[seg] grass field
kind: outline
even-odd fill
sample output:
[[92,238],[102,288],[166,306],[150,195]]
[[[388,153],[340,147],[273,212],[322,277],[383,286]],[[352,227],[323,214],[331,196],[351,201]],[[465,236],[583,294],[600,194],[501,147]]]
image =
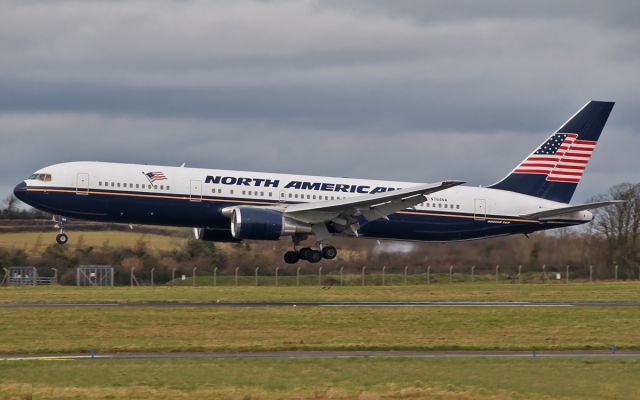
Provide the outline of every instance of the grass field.
[[508,359],[407,359],[373,358],[368,359],[265,359],[215,360],[193,359],[169,360],[92,360],[70,361],[20,361],[0,362],[0,399],[103,399],[124,398],[147,399],[347,399],[565,399],[640,399],[640,360]]
[[[277,307],[269,308],[195,307],[163,308],[159,307],[115,308],[97,306],[85,308],[0,308],[0,353],[33,353],[146,351],[358,350],[538,350],[607,349],[614,344],[620,349],[640,349],[640,307],[549,308],[451,307],[433,308],[365,308]],[[453,359],[361,358],[356,359],[192,359],[28,361],[0,361],[0,399],[103,399],[124,398],[147,399],[214,398],[237,399],[596,399],[640,399],[640,359],[565,359],[457,358]],[[309,287],[113,287],[109,288],[47,287],[0,287],[0,303],[35,302],[197,302],[433,300],[572,301],[640,301],[640,283],[552,284],[482,283],[393,286]]]
[[640,283],[636,282],[609,283],[553,284],[472,283],[395,286],[385,287],[381,286],[285,287],[226,286],[222,287],[172,287],[168,286],[156,287],[108,287],[98,288],[65,286],[13,287],[0,287],[0,303],[98,302],[143,302],[160,301],[183,302],[217,302],[302,301],[430,301],[440,300],[445,301],[464,300],[487,301],[640,301]]
[[508,308],[490,307],[468,308],[328,308],[309,307],[245,308],[164,308],[154,307],[132,308],[97,308],[0,309],[0,353],[32,353],[87,352],[94,348],[99,352],[124,351],[207,351],[296,350],[495,350],[608,349],[613,343],[620,349],[640,349],[640,308]]
[[[182,246],[186,239],[163,235],[139,233],[135,231],[128,232],[118,231],[87,231],[74,233],[68,245],[73,248],[79,243],[88,246],[100,247],[106,242],[111,246],[133,248],[139,240],[145,242],[148,248],[154,250],[170,250]],[[47,247],[55,242],[56,231],[52,229],[50,232],[32,232],[6,233],[0,234],[0,248],[9,248],[22,249],[26,251],[41,252]]]

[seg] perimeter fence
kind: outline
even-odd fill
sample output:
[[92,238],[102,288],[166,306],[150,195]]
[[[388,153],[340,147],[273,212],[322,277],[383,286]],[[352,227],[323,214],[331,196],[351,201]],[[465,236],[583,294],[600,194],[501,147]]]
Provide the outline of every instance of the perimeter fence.
[[[97,283],[97,274],[93,275],[87,268],[97,266],[84,266],[66,271],[61,271],[61,275],[70,279],[58,279],[58,270],[54,268],[44,268],[53,272],[53,277],[39,276],[36,284],[67,284],[97,286],[101,285],[138,286],[323,286],[389,286],[451,284],[468,282],[514,284],[541,284],[607,281],[640,281],[640,266],[622,271],[616,266],[605,269],[591,267],[573,268],[569,266],[542,266],[534,269],[521,266],[503,266],[497,265],[491,269],[450,265],[434,267],[428,266],[380,267],[364,266],[355,269],[339,266],[305,265],[277,267],[268,266],[249,268],[237,268],[195,267],[191,269],[172,269],[146,268],[138,270],[133,268],[126,271],[108,266],[108,282]],[[16,274],[6,269],[0,285],[15,285],[11,278]]]

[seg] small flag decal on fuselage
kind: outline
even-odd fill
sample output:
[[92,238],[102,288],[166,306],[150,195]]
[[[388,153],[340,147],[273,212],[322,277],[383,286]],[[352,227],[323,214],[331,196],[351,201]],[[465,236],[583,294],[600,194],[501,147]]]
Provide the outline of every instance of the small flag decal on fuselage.
[[154,183],[155,181],[162,180],[167,180],[166,176],[161,172],[142,172],[147,178],[148,179],[150,183]]

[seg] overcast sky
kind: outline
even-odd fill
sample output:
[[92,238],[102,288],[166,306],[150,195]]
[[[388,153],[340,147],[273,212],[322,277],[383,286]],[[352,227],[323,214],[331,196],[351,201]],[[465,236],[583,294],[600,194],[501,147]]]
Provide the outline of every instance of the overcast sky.
[[15,184],[43,165],[74,160],[93,160],[192,166],[429,182],[449,178],[485,185],[498,180],[591,98],[617,102],[574,200],[582,201],[623,181],[640,182],[640,1],[385,1],[58,1],[0,0],[0,195],[6,198]]

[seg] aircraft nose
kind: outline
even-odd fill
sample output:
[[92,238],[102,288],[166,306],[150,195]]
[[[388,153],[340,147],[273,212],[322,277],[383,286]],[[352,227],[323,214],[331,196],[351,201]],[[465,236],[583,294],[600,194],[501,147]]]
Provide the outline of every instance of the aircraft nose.
[[20,183],[15,187],[13,192],[16,197],[22,201],[25,201],[27,192],[27,185],[24,181]]

